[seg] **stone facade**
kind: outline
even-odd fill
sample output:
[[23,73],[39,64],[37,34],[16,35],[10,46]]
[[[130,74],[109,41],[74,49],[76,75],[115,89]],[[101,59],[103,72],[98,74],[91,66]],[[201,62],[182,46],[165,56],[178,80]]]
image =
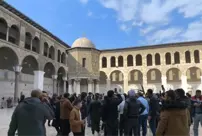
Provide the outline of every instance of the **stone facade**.
[[58,93],[58,94],[66,92],[72,93],[89,92],[100,92],[105,93],[108,89],[112,89],[116,88],[121,91],[127,92],[130,88],[137,89],[141,89],[141,85],[143,85],[144,89],[151,88],[158,92],[163,84],[166,89],[182,87],[187,91],[194,90],[201,87],[201,77],[202,57],[201,53],[202,47],[202,41],[169,44],[119,49],[103,50],[96,49],[94,44],[91,41],[84,37],[78,39],[72,44],[72,48],[68,45],[27,17],[13,8],[5,2],[1,1],[0,4],[0,87],[0,96],[13,96],[15,91],[15,97],[19,97],[20,92],[22,92],[28,96],[33,89],[40,89],[45,90],[51,93]]

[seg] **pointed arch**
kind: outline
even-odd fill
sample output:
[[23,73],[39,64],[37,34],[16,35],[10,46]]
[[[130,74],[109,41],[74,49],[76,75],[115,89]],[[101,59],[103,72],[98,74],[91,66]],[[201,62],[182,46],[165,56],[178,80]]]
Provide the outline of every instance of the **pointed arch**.
[[129,75],[128,79],[131,79],[127,82],[130,84],[142,84],[143,82],[143,76],[142,72],[136,69],[135,69],[131,71],[130,70],[128,77]]
[[52,78],[53,75],[55,75],[55,69],[54,65],[50,62],[49,62],[45,64],[44,69],[44,73],[45,71],[44,77],[48,78]]
[[123,73],[120,71],[118,70],[114,70],[116,71],[111,72],[110,77],[111,83],[114,84],[123,84]]

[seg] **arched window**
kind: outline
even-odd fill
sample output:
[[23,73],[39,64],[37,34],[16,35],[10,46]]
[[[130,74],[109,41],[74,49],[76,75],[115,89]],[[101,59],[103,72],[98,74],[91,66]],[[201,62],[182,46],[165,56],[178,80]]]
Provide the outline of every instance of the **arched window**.
[[194,53],[194,59],[195,63],[200,63],[200,59],[199,50],[195,50]]
[[147,66],[152,66],[152,55],[150,54],[148,54],[146,58],[147,58]]
[[32,51],[37,52],[35,53],[39,53],[40,43],[39,39],[36,37],[32,40]]
[[61,62],[61,52],[62,51],[58,50],[58,62]]
[[111,67],[115,67],[116,65],[116,61],[114,56],[112,56],[110,60],[111,66]]
[[64,52],[63,51],[61,58],[61,63],[66,64],[66,56]]
[[128,55],[127,58],[127,66],[133,66],[133,56],[132,55]]
[[0,39],[6,40],[7,34],[7,23],[4,19],[0,18]]
[[28,32],[26,32],[25,37],[25,48],[29,50],[31,50],[31,49],[32,35]]
[[107,58],[106,57],[102,57],[102,68],[106,68],[107,66]]
[[186,51],[185,54],[185,62],[187,63],[191,63],[191,56],[189,51]]
[[123,56],[119,56],[118,59],[118,67],[123,67]]
[[161,65],[160,55],[161,54],[157,53],[155,55],[155,65]]
[[174,63],[176,64],[180,64],[180,56],[179,52],[175,52],[174,55]]
[[49,47],[47,42],[45,42],[44,45],[44,56],[46,56],[47,58],[48,54],[48,49]]
[[53,61],[55,58],[55,49],[52,45],[49,49],[49,59],[50,57]]
[[170,65],[171,63],[171,54],[170,53],[166,53],[165,55],[166,61],[166,65]]
[[19,31],[18,27],[14,25],[12,25],[9,30],[9,37],[8,41],[14,44],[18,45],[19,43],[20,34]]
[[137,56],[136,54],[136,66],[141,66],[142,64],[142,57],[139,53]]

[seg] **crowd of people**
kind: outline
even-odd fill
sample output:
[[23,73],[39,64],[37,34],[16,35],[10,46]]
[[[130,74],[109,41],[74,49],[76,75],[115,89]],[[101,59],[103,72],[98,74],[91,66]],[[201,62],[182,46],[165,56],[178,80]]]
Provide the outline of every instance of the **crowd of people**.
[[100,135],[100,131],[102,130],[105,136],[147,136],[147,127],[149,126],[153,136],[190,136],[190,127],[192,123],[193,125],[194,136],[199,136],[198,132],[199,124],[200,122],[202,126],[202,96],[200,90],[196,90],[196,94],[192,97],[182,89],[171,90],[157,94],[153,93],[153,89],[148,89],[146,94],[144,91],[130,89],[127,94],[121,94],[113,90],[108,90],[107,95],[95,93],[96,94],[82,92],[80,95],[66,93],[61,96],[54,95],[49,99],[47,92],[38,90],[33,90],[30,97],[21,100],[15,109],[12,116],[8,132],[8,136],[15,136],[16,130],[19,136],[46,136],[46,130],[45,123],[48,122],[48,125],[55,127],[58,136],[68,136],[72,132],[74,136],[84,136],[86,127],[90,127],[93,135]]

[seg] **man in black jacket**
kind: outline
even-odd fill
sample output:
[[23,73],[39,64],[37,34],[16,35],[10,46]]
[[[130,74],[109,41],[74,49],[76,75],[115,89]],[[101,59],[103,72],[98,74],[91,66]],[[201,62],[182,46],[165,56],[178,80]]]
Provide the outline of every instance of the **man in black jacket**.
[[153,136],[155,136],[157,124],[157,118],[159,117],[160,113],[160,106],[158,98],[153,94],[153,90],[152,89],[148,89],[147,92],[147,96],[149,99],[149,112],[148,119],[151,131],[152,131]]
[[133,132],[135,136],[139,135],[138,134],[138,127],[139,123],[138,119],[141,113],[142,115],[143,111],[144,113],[145,107],[140,101],[138,101],[135,95],[135,91],[134,90],[130,90],[128,93],[129,97],[126,101],[125,103],[123,117],[124,115],[124,121],[126,125],[125,126],[124,132],[126,136],[132,136],[132,134]]
[[106,129],[106,136],[117,136],[118,134],[118,105],[122,102],[122,98],[121,95],[117,94],[118,95],[114,95],[114,91],[113,90],[109,90],[107,94],[107,97],[105,101],[104,102],[103,108],[104,112],[102,113],[103,121],[104,121],[106,126],[105,125]]

